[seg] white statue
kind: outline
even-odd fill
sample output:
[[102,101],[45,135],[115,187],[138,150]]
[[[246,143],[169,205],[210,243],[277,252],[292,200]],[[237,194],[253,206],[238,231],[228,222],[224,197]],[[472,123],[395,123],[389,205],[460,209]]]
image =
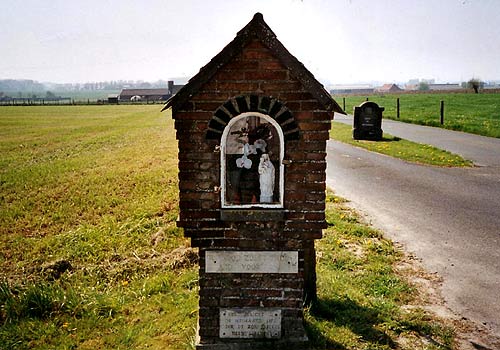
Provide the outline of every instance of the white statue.
[[255,154],[257,153],[256,148],[253,146],[246,143],[244,146],[244,152],[243,156],[237,159],[236,160],[236,164],[238,168],[243,168],[250,169],[252,165],[252,160],[248,158],[248,155]]
[[260,187],[260,203],[270,203],[273,201],[273,197],[275,177],[275,170],[274,166],[271,161],[268,154],[262,154],[258,168]]

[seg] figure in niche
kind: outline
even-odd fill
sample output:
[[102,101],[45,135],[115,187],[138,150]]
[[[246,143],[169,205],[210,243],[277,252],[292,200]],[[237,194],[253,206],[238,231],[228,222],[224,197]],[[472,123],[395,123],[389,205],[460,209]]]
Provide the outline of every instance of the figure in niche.
[[276,196],[275,191],[276,164],[272,164],[277,161],[273,159],[273,154],[279,154],[280,150],[279,146],[271,142],[276,131],[271,125],[260,117],[256,116],[250,116],[236,121],[231,127],[230,131],[227,138],[226,149],[226,171],[227,176],[226,185],[226,198],[229,203],[238,205],[239,204],[273,203]]
[[258,168],[261,155],[266,152],[267,142],[264,140],[270,138],[270,130],[266,124],[255,125],[259,122],[257,118],[249,118],[248,123],[248,131],[245,140],[246,142],[243,148],[244,153],[242,157],[237,160],[237,166],[242,163],[243,167],[241,174],[240,183],[240,189],[243,203],[258,203],[260,196],[260,186]]
[[269,154],[266,153],[261,156],[259,165],[258,170],[259,174],[260,192],[260,203],[273,203],[273,197],[275,177],[275,169],[269,157]]

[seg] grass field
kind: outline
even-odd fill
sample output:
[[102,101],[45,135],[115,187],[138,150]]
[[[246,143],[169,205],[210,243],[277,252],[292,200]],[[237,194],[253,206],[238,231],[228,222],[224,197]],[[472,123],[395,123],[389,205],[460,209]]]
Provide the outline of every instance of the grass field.
[[[171,120],[159,112],[159,106],[69,106],[65,107],[5,107],[0,110],[1,194],[1,273],[8,278],[0,288],[2,305],[0,343],[5,348],[73,348],[77,343],[79,348],[132,348],[142,344],[172,344],[171,348],[184,349],[194,335],[197,301],[195,292],[197,275],[195,268],[174,269],[177,256],[171,251],[188,244],[174,224],[177,213],[177,179],[176,144]],[[72,267],[55,280],[52,275],[60,273],[59,261],[69,262]]]
[[[177,149],[172,121],[167,113],[161,114],[157,105],[116,106],[4,107],[0,109],[0,277],[0,349],[192,349],[195,336],[198,288],[196,255],[188,247],[189,243],[175,225],[177,214]],[[329,226],[318,246],[318,272],[319,302],[307,311],[307,328],[314,347],[318,349],[404,349],[451,349],[453,342],[453,330],[418,307],[423,294],[396,269],[403,255],[378,232],[366,226],[337,198],[329,194],[327,215]]]
[[[440,126],[440,101],[444,100],[445,104],[444,128],[500,138],[500,94],[479,94],[451,93],[433,94],[404,94],[398,95],[394,94],[363,96],[346,96],[346,113],[353,114],[353,106],[357,106],[368,98],[381,106],[385,107],[384,118],[397,119],[396,108],[397,104],[396,99],[400,97],[400,121],[432,126]],[[334,96],[335,100],[342,106],[342,96]]]

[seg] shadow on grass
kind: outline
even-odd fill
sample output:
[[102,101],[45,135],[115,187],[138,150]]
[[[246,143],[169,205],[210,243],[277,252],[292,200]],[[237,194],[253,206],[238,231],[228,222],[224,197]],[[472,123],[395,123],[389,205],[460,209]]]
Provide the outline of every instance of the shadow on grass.
[[356,140],[358,139],[353,139],[353,141],[369,141],[378,143],[379,142],[394,142],[401,141],[401,138],[394,136],[390,135],[388,136],[384,136],[380,139],[362,139]]
[[401,138],[394,136],[387,137],[383,136],[381,141],[384,142],[394,142],[401,141]]
[[[325,321],[332,322],[335,326],[348,328],[360,338],[360,340],[374,344],[388,346],[395,349],[397,346],[390,336],[374,327],[384,321],[378,316],[377,310],[372,308],[362,306],[350,299],[339,300],[327,299],[319,299],[312,305],[310,310],[311,316],[319,321]],[[313,322],[309,322],[306,327],[310,338],[314,348],[320,349],[322,348],[346,350],[345,346],[326,337],[318,327]]]

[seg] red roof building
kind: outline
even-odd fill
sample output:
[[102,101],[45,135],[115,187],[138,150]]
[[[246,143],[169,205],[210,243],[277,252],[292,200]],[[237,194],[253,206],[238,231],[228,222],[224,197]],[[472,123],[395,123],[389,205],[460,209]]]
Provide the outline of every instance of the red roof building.
[[376,91],[379,92],[400,92],[404,90],[395,84],[384,84],[382,87],[376,88]]

